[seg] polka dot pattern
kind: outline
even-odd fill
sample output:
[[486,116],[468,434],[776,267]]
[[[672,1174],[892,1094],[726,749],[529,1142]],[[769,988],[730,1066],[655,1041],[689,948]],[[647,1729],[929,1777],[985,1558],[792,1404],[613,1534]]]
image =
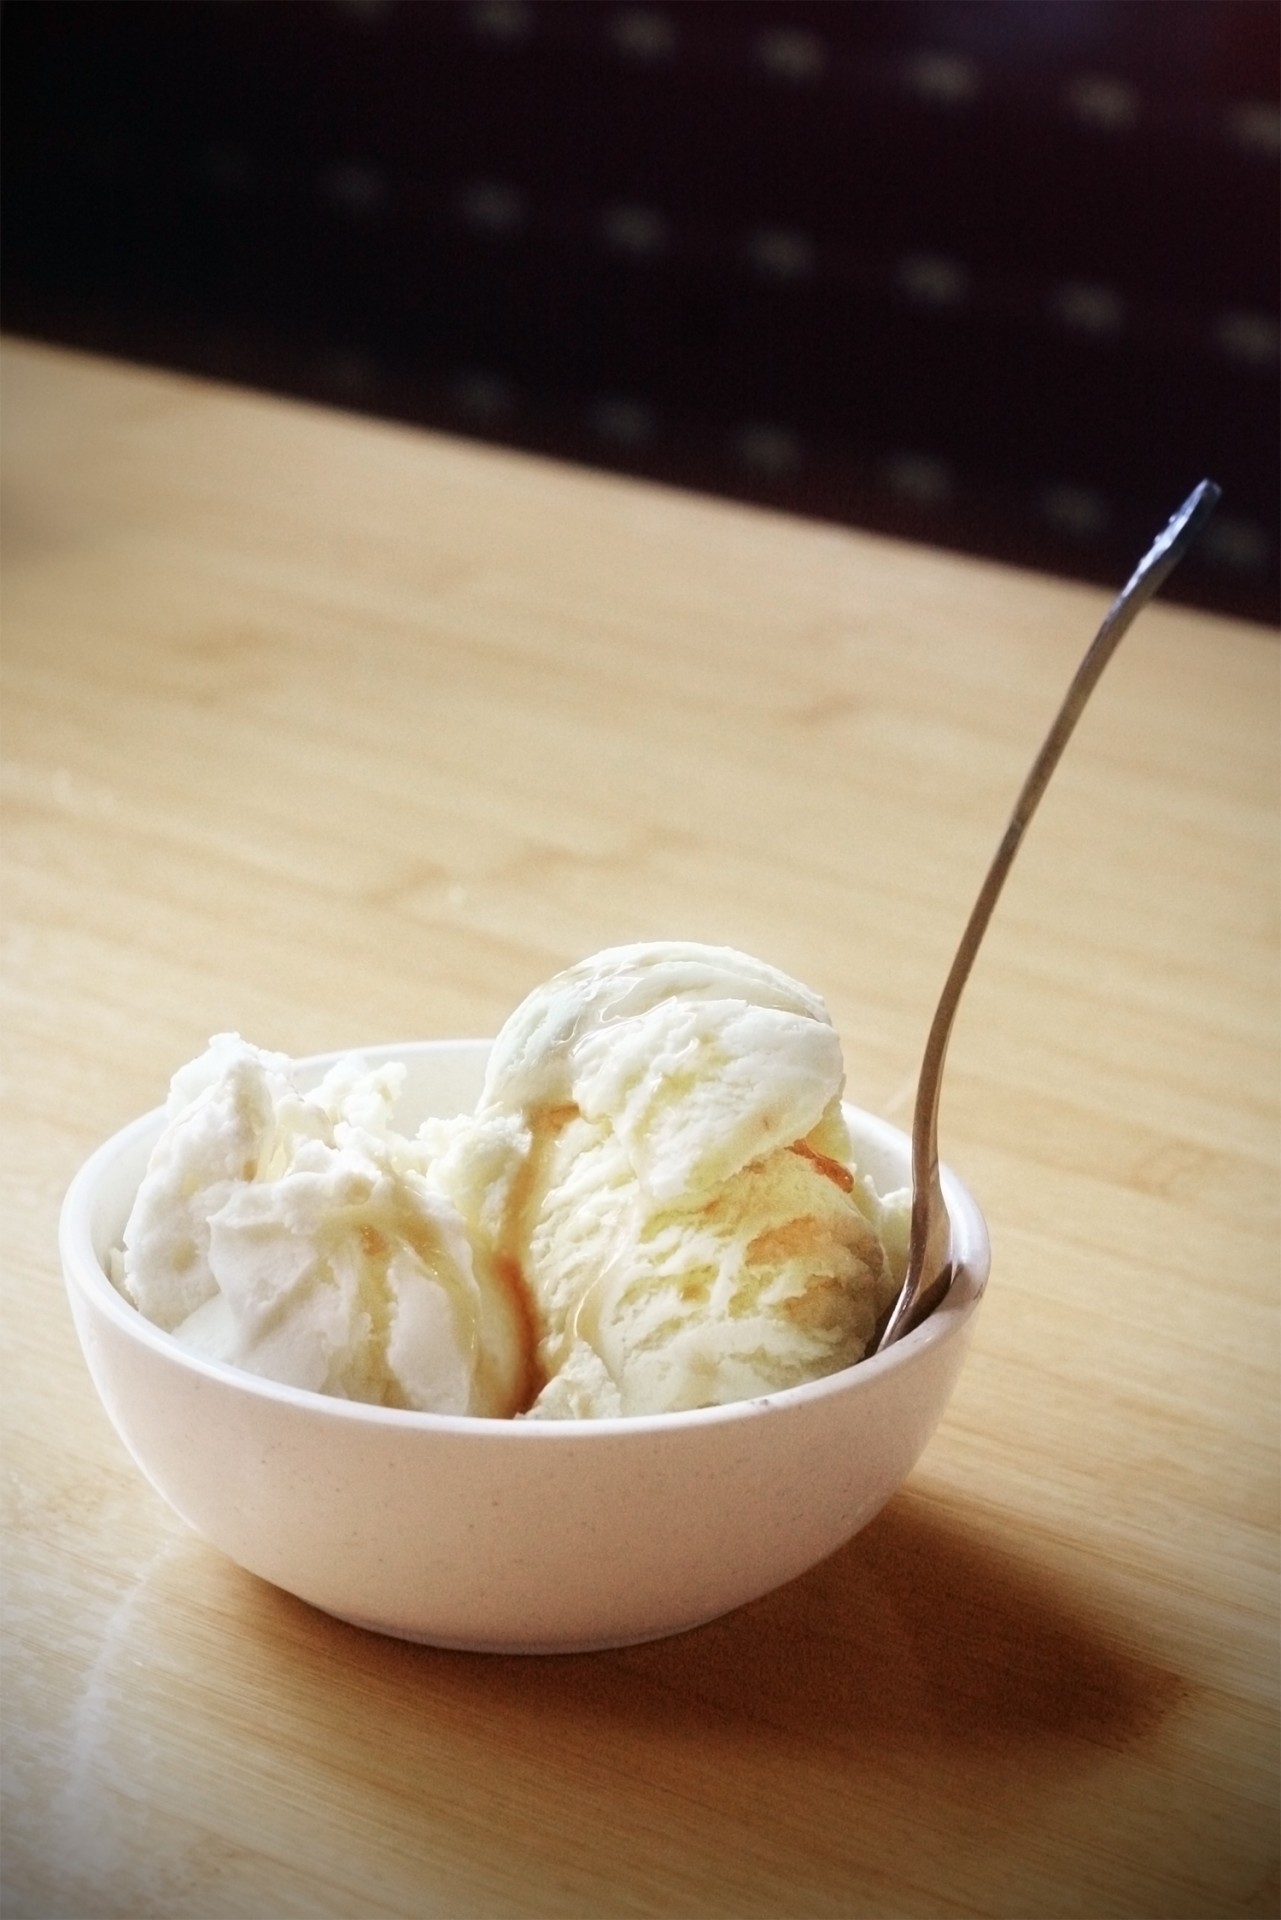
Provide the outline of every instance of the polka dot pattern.
[[79,7],[47,0],[6,22],[10,107],[4,320],[12,328],[154,360],[1115,584],[1170,503],[1208,473],[1226,492],[1211,535],[1177,578],[1177,592],[1256,618],[1278,618],[1278,26],[1275,11],[1241,0],[1159,7],[874,7],[827,0],[315,0],[307,6]]

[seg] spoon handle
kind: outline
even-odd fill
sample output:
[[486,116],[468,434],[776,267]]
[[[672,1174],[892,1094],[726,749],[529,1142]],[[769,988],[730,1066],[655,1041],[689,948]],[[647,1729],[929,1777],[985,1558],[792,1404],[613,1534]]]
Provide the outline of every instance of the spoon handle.
[[1046,738],[1028,774],[965,927],[929,1029],[917,1091],[912,1134],[912,1209],[908,1271],[901,1291],[875,1349],[881,1351],[908,1330],[950,1278],[950,1228],[939,1175],[938,1116],[944,1064],[955,1015],[977,953],[1025,831],[1093,689],[1124,634],[1192,544],[1220,498],[1221,488],[1207,479],[1198,485],[1153,543],[1109,609],[1093,641],[1079,665]]

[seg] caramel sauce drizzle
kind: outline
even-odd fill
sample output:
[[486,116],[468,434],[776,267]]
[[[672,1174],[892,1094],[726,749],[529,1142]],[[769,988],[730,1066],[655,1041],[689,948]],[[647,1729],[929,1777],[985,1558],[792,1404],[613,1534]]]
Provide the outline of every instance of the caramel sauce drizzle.
[[855,1184],[854,1175],[846,1166],[815,1149],[806,1140],[797,1140],[787,1149],[811,1161],[821,1173],[846,1193],[852,1193]]

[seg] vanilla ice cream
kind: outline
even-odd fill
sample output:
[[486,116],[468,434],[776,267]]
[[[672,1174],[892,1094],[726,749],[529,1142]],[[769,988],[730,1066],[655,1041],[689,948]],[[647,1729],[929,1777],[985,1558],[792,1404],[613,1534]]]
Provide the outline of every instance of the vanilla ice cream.
[[675,942],[611,949],[556,976],[519,1005],[497,1036],[476,1111],[424,1124],[412,1139],[392,1125],[400,1071],[345,1060],[311,1094],[298,1091],[288,1060],[224,1035],[173,1081],[165,1130],[148,1167],[115,1264],[116,1283],[141,1311],[194,1350],[291,1384],[378,1403],[436,1411],[555,1418],[636,1415],[723,1404],[814,1380],[863,1358],[901,1280],[909,1196],[879,1195],[855,1164],[841,1106],[844,1072],[839,1043],[821,999],[777,970],[732,950]]
[[[782,973],[733,950],[667,942],[614,949],[572,968],[536,990],[512,1015],[494,1043],[477,1115],[427,1126],[434,1173],[489,1252],[520,1269],[533,1301],[544,1384],[530,1411],[541,1417],[632,1415],[719,1404],[800,1384],[862,1359],[896,1290],[901,1266],[886,1249],[901,1245],[907,1196],[879,1197],[855,1169],[840,1103],[844,1077],[840,1045],[821,999]],[[493,1169],[505,1139],[512,1157],[495,1207]]]
[[289,1060],[224,1034],[172,1081],[165,1130],[152,1156],[114,1262],[116,1285],[143,1313],[194,1351],[288,1384],[376,1404],[470,1414],[511,1415],[528,1403],[530,1339],[521,1292],[472,1238],[458,1211],[428,1181],[424,1151],[389,1124],[403,1068],[365,1072],[357,1058],[341,1063],[312,1094],[298,1092]]

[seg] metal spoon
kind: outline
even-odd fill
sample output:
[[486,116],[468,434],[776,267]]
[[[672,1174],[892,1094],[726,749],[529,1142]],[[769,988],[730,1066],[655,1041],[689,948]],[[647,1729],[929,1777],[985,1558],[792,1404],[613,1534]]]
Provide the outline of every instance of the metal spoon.
[[1081,662],[1021,792],[962,935],[929,1030],[915,1102],[912,1138],[912,1205],[907,1275],[874,1351],[882,1351],[923,1319],[940,1300],[952,1278],[950,1223],[940,1181],[937,1127],[944,1062],[954,1019],[975,958],[1020,842],[1080,715],[1113,652],[1143,606],[1155,594],[1198,535],[1220,497],[1221,488],[1206,479],[1194,490],[1152,545],[1108,611],[1095,638]]

